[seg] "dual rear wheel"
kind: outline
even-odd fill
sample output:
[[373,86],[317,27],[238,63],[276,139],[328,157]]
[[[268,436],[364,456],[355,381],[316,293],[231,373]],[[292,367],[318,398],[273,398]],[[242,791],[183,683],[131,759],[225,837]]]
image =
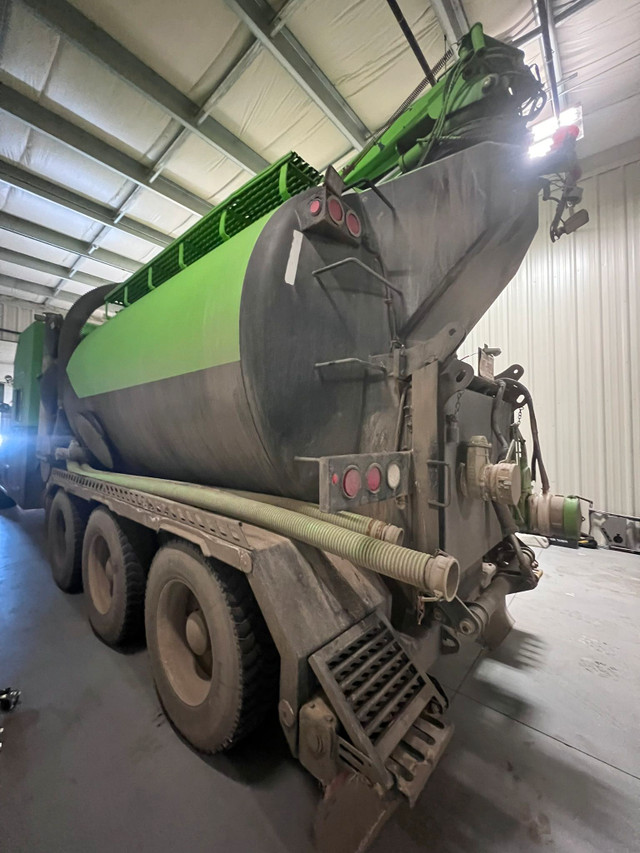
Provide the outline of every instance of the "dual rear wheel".
[[197,547],[178,539],[159,547],[152,560],[153,536],[147,529],[123,520],[100,505],[89,514],[87,503],[59,490],[46,508],[50,557],[54,580],[63,591],[75,592],[84,587],[90,624],[97,635],[110,646],[121,646],[139,642],[145,634],[156,688],[165,712],[176,728],[195,748],[208,753],[228,749],[257,726],[276,698],[278,661],[276,652],[245,575],[221,563],[205,558]]

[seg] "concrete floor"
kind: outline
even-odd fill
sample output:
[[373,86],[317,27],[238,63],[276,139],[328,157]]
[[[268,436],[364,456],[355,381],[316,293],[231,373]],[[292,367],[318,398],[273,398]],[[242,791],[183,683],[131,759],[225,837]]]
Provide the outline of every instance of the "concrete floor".
[[[310,829],[318,795],[313,781],[289,756],[274,720],[231,755],[205,760],[182,743],[162,717],[153,689],[145,651],[124,656],[105,647],[93,636],[85,618],[83,596],[65,596],[54,587],[43,551],[43,513],[12,510],[0,515],[0,681],[23,690],[23,704],[4,718],[4,747],[0,755],[0,847],[5,851],[103,853],[110,851],[238,851],[311,852]],[[510,607],[518,625],[498,653],[484,657],[473,645],[438,669],[453,698],[452,712],[457,728],[452,743],[413,812],[401,807],[371,849],[376,853],[390,851],[444,853],[547,850],[579,853],[640,850],[640,557],[611,552],[571,551],[551,547],[539,557],[546,574],[537,592],[515,596]]]

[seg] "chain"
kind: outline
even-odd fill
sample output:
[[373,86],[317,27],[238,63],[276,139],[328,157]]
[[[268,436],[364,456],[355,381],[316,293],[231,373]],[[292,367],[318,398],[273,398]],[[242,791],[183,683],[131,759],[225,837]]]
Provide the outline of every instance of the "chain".
[[459,391],[457,394],[455,406],[453,416],[456,420],[461,406],[461,403],[462,391]]

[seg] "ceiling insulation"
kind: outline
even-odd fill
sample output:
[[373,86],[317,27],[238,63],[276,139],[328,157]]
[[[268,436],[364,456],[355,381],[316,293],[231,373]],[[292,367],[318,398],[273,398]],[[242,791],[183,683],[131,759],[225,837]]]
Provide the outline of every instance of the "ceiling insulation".
[[[224,199],[253,175],[238,162],[272,162],[293,149],[318,169],[343,161],[353,150],[353,137],[339,118],[350,114],[358,127],[375,131],[421,79],[422,72],[384,0],[250,0],[250,5],[296,42],[325,79],[321,88],[309,89],[280,62],[271,42],[259,43],[236,10],[248,7],[249,0],[137,0],[133,3],[110,0],[6,0],[0,3],[0,84],[0,119],[0,255],[13,261],[0,260],[1,293],[61,306],[89,287],[74,279],[77,274],[117,282],[197,221],[201,212]],[[586,138],[579,143],[584,156],[640,136],[640,0],[558,0],[553,4],[555,16],[579,9],[556,24],[561,92],[568,105],[582,104]],[[488,34],[517,40],[539,26],[533,1],[462,0],[468,21],[482,21]],[[446,48],[443,26],[427,0],[400,0],[400,5],[428,61],[434,65]],[[51,113],[83,132],[84,152],[41,124]],[[539,35],[524,45],[527,61],[537,64],[547,82]],[[32,268],[40,262],[64,268],[63,277]],[[16,103],[43,107],[19,118]],[[334,106],[320,102],[318,92],[328,92]],[[105,165],[105,143],[114,157]]]

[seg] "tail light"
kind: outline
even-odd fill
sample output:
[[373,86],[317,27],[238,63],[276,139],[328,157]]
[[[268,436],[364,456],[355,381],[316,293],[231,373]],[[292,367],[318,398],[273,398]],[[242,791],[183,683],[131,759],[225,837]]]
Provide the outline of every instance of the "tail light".
[[346,215],[346,225],[349,232],[352,236],[358,238],[361,234],[361,223],[359,218],[355,212],[349,210]]
[[344,209],[342,204],[338,198],[334,196],[330,196],[327,203],[328,211],[331,218],[335,223],[340,224],[344,221]]
[[382,482],[382,471],[378,464],[372,464],[368,469],[366,473],[366,482],[368,490],[373,494],[376,494],[380,489]]
[[342,488],[346,498],[353,499],[360,493],[362,486],[362,479],[359,469],[355,466],[350,466],[345,471],[342,482]]

